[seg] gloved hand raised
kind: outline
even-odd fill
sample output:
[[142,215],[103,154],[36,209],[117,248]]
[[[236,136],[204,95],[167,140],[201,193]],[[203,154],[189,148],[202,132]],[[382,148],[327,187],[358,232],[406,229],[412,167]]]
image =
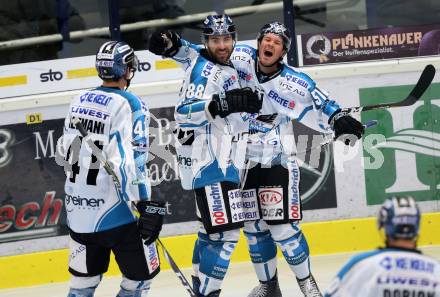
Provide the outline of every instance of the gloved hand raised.
[[142,200],[142,201],[137,202],[136,206],[140,214],[138,221],[138,228],[142,238],[145,240],[145,245],[149,245],[157,239],[162,228],[163,223],[163,219],[166,212],[165,203],[157,201],[146,201]]
[[149,43],[149,51],[157,55],[161,55],[166,57],[170,57],[174,56],[182,45],[182,43],[178,34],[172,31],[165,31],[157,31],[153,32],[150,38]]
[[257,113],[261,109],[262,105],[262,95],[248,87],[244,88],[226,91],[224,95],[214,94],[210,103],[209,104],[208,109],[213,117],[219,115],[222,119],[232,113],[242,112],[253,113]]
[[[338,110],[329,118],[329,123],[333,129],[335,133],[335,139],[339,139],[338,138],[343,135],[345,136],[341,139],[347,145],[353,146],[357,139],[361,138],[365,131],[364,126],[358,121],[352,117],[348,113]],[[349,136],[352,135],[356,136],[356,140],[353,136]],[[350,140],[354,139],[354,141]]]

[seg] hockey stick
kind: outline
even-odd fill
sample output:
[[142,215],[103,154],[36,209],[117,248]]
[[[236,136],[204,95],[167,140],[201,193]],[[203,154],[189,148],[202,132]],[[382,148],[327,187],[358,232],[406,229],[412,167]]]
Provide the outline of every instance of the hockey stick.
[[[116,174],[110,165],[105,158],[103,154],[102,149],[101,151],[89,137],[86,142],[92,150],[93,155],[100,161],[103,166],[105,170],[112,178],[115,185],[118,189],[121,189],[121,185],[119,180]],[[72,122],[79,131],[82,136],[83,136],[85,140],[88,135],[87,131],[84,128],[79,118],[74,118],[73,117]]]
[[409,106],[414,104],[418,100],[419,100],[430,85],[434,77],[436,72],[435,68],[432,64],[428,64],[424,69],[420,77],[415,86],[408,96],[403,100],[398,102],[373,105],[347,108],[342,109],[342,112],[351,113],[355,113],[365,111],[373,110],[390,108],[395,107]]
[[[102,150],[97,147],[90,138],[86,140],[92,151],[92,152],[96,157],[103,165],[106,171],[112,178],[114,183],[119,190],[121,187],[118,177],[111,167],[109,163],[105,159]],[[197,297],[193,290],[191,286],[178,267],[167,250],[164,245],[158,237],[157,241],[162,248],[165,257],[170,265],[172,269],[176,274],[185,288],[187,290],[191,297]],[[74,118],[72,121],[75,126],[83,137],[86,138],[88,135],[87,131],[84,128],[81,122],[78,118]]]
[[[336,140],[332,137],[330,138],[328,138],[323,141],[318,145],[307,149],[293,154],[293,156],[297,156],[303,154],[305,154],[317,149],[322,148],[326,146]],[[378,124],[378,121],[376,120],[371,120],[369,121],[363,125],[365,130],[366,129],[372,127]]]
[[157,241],[161,247],[164,255],[167,261],[170,265],[172,269],[177,276],[184,287],[191,297],[195,297],[197,296],[193,289],[186,278],[185,277],[169,253],[160,239],[158,237]]

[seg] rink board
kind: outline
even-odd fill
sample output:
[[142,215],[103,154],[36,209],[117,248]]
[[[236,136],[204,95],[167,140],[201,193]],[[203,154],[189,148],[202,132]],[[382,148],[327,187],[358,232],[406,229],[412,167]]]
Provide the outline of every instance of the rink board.
[[[354,219],[323,222],[305,223],[301,225],[309,244],[312,255],[318,255],[362,251],[376,248],[381,245],[383,241],[380,235],[376,230],[376,218],[364,218],[362,219]],[[5,288],[21,287],[49,283],[66,281],[70,278],[67,269],[68,249],[64,249],[5,257],[0,257],[0,289]],[[167,249],[180,268],[187,268],[191,266],[192,250],[196,235],[182,235],[173,237],[167,237],[162,239]],[[440,213],[430,213],[422,215],[421,232],[418,246],[440,245]],[[232,263],[250,261],[247,250],[245,238],[242,236],[232,258]],[[119,275],[120,273],[113,258],[107,275]],[[166,262],[161,251],[161,267],[163,271],[171,268]],[[280,251],[277,256],[282,257]]]

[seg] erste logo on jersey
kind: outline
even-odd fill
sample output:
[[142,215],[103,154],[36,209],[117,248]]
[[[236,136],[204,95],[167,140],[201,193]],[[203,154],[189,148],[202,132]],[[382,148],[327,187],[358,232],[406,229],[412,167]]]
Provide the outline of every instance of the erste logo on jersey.
[[287,100],[283,98],[277,93],[273,90],[270,90],[268,94],[268,97],[272,99],[277,103],[282,106],[287,108],[292,109],[295,107],[295,103],[293,101]]

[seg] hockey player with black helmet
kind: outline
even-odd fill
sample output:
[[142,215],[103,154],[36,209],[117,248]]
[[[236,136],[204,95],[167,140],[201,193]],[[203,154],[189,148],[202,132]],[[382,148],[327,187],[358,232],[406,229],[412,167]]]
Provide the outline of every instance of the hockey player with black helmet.
[[[140,98],[126,91],[137,69],[138,60],[132,48],[124,42],[108,41],[101,45],[96,55],[96,69],[103,82],[101,86],[81,93],[72,100],[65,122],[63,136],[58,142],[57,150],[65,159],[64,167],[66,174],[65,191],[66,195],[65,204],[70,237],[69,271],[71,275],[69,297],[92,297],[109,265],[110,253],[114,253],[116,261],[122,273],[122,280],[117,297],[147,296],[152,280],[160,271],[159,258],[154,242],[161,230],[165,211],[164,203],[151,200],[151,192],[146,163],[148,158],[149,128],[150,117],[148,108]],[[107,162],[113,171],[114,177],[105,171],[96,154],[105,156]],[[88,135],[84,139],[77,127],[79,121]],[[94,152],[86,139],[90,139],[101,152]],[[140,214],[138,219],[132,210],[135,206]]]
[[440,263],[433,258],[422,254],[417,248],[417,240],[419,235],[421,215],[415,200],[411,197],[388,197],[379,210],[377,222],[378,230],[383,231],[385,242],[385,247],[356,255],[342,267],[325,293],[324,297],[350,297],[354,296],[363,297],[411,296],[428,297],[440,296]]

